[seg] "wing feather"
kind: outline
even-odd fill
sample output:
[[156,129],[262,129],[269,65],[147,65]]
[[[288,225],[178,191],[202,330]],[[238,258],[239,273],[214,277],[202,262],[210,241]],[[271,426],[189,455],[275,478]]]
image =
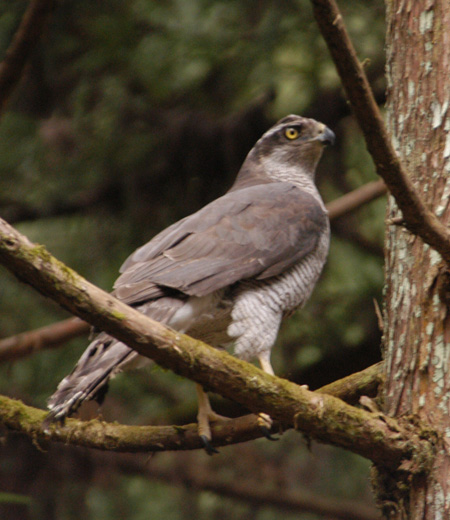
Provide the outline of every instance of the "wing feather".
[[326,227],[326,213],[315,197],[292,184],[277,182],[231,191],[194,214],[169,227],[144,246],[137,250],[124,264],[121,270],[122,274],[115,283],[115,295],[129,303],[139,303],[155,297],[162,288],[171,288],[192,296],[202,296],[244,279],[253,277],[263,279],[278,275],[298,262],[316,247],[321,233]]

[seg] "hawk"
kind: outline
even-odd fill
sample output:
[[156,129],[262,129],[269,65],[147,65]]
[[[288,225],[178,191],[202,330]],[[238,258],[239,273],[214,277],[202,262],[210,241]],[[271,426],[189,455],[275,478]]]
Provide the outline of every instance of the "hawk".
[[[334,133],[322,123],[295,115],[289,115],[279,121],[259,139],[245,160],[234,183],[227,193],[193,214],[168,227],[131,255],[121,267],[121,274],[115,283],[113,295],[151,318],[218,348],[234,347],[234,354],[245,360],[258,360],[263,370],[273,375],[270,356],[282,319],[307,301],[322,270],[329,248],[329,222],[324,204],[315,185],[315,171],[325,145],[334,143]],[[89,345],[71,373],[63,379],[48,402],[49,412],[45,422],[62,421],[76,410],[83,401],[103,398],[109,380],[119,372],[150,362],[120,341],[103,332]],[[212,410],[206,392],[197,384],[199,401],[198,424],[199,435],[208,451],[212,452],[210,422],[218,417]],[[260,413],[261,426],[270,425],[271,419]]]

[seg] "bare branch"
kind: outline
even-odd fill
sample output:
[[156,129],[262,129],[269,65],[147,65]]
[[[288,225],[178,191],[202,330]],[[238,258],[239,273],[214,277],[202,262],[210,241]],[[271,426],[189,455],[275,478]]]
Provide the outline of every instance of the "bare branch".
[[350,375],[320,388],[315,391],[321,393],[332,395],[348,403],[358,403],[359,399],[362,395],[376,397],[380,387],[384,382],[384,375],[383,362],[379,362],[362,371]]
[[364,205],[378,198],[386,193],[387,189],[385,183],[381,180],[368,183],[330,202],[326,206],[328,211],[329,217],[331,221],[339,218],[358,209]]
[[246,482],[230,483],[217,478],[217,474],[209,471],[198,474],[192,470],[186,464],[186,472],[181,475],[178,468],[170,470],[154,467],[134,455],[125,455],[115,458],[113,462],[109,458],[105,461],[106,454],[97,453],[93,460],[97,462],[110,465],[123,473],[131,475],[143,475],[152,480],[156,479],[177,486],[186,486],[192,489],[207,491],[239,501],[257,505],[261,507],[271,507],[282,511],[302,513],[306,511],[336,519],[349,520],[380,520],[380,515],[373,507],[350,500],[337,499],[318,495],[305,489],[297,489],[293,492],[282,489],[265,486],[261,487],[261,482]]
[[364,71],[358,59],[335,0],[311,0],[316,20],[327,44],[356,117],[364,135],[368,149],[374,161],[377,172],[384,180],[389,190],[395,198],[404,218],[407,229],[421,238],[440,253],[446,262],[450,265],[450,232],[429,209],[425,207],[407,172],[400,161],[392,145],[382,118]]
[[71,318],[34,330],[0,340],[0,363],[18,359],[29,355],[39,350],[59,347],[62,344],[89,331],[89,325],[78,318]]
[[29,5],[10,46],[7,51],[4,59],[0,65],[0,113],[2,112],[11,94],[21,78],[25,65],[41,36],[42,32],[49,17],[55,6],[55,0],[32,0]]
[[[170,329],[154,321],[91,284],[49,254],[44,247],[34,245],[0,218],[0,262],[18,277],[74,314],[112,335],[138,352],[165,367],[245,406],[253,412],[265,412],[283,425],[289,427],[295,424],[325,442],[342,446],[388,468],[398,467],[405,457],[416,461],[409,466],[415,471],[424,470],[424,462],[431,454],[431,447],[428,441],[423,440],[414,432],[402,426],[393,419],[352,407],[331,396],[311,392],[288,381],[269,375],[252,365]],[[329,410],[329,419],[323,414],[323,410]]]

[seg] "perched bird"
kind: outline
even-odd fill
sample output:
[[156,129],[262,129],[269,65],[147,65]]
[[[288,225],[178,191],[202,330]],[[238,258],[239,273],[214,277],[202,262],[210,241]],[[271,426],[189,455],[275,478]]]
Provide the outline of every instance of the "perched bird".
[[[170,226],[132,254],[122,266],[121,273],[114,286],[114,296],[152,318],[173,328],[219,348],[234,347],[234,355],[246,360],[258,359],[263,370],[273,375],[270,356],[282,319],[307,301],[323,268],[329,248],[329,222],[324,204],[315,185],[315,170],[325,145],[334,143],[334,133],[322,123],[295,115],[289,115],[279,121],[259,139],[245,160],[234,183],[227,193],[193,214]],[[49,412],[45,422],[61,421],[76,410],[83,401],[102,398],[109,380],[122,370],[146,364],[149,360],[107,334],[100,333],[83,354],[71,373],[63,379],[48,402]],[[199,399],[198,430],[207,450],[212,452],[210,422],[218,418],[210,406],[207,394],[197,385]],[[268,416],[260,414],[261,425],[268,427],[272,423]]]

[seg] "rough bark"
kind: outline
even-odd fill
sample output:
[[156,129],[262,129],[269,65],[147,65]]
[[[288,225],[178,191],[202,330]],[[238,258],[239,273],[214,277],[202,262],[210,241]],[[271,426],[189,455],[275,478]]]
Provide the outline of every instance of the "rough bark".
[[[386,306],[385,310],[386,406],[386,413],[397,418],[411,416],[428,423],[438,434],[438,449],[429,475],[407,483],[395,481],[392,476],[381,472],[379,493],[387,514],[396,519],[425,520],[450,518],[450,357],[449,272],[440,255],[421,240],[400,226],[388,225],[400,215],[395,201],[391,198],[389,204],[386,249]],[[449,198],[450,192],[450,85],[450,3],[441,0],[387,1],[388,97],[388,119],[394,145],[421,196],[443,225],[448,227],[450,216]]]

